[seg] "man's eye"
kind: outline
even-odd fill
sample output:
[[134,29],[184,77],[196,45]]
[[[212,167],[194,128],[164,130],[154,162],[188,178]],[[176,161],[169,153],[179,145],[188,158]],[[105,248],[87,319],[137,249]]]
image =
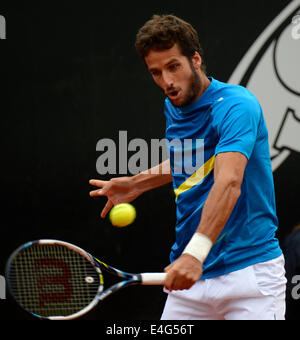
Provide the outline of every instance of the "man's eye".
[[160,72],[156,71],[151,72],[153,77],[154,75],[155,77],[159,76]]
[[179,64],[172,64],[174,65],[170,65],[169,69],[173,71],[177,69],[179,66]]

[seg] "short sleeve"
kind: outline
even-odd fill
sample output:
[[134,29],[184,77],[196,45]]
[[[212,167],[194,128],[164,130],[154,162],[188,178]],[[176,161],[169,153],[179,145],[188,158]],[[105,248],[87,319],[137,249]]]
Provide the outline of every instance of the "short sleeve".
[[225,107],[225,114],[218,127],[219,141],[216,148],[215,155],[227,152],[239,152],[245,155],[249,161],[253,151],[257,137],[260,122],[262,113],[259,103],[251,98],[252,99],[247,98],[232,105],[228,108]]

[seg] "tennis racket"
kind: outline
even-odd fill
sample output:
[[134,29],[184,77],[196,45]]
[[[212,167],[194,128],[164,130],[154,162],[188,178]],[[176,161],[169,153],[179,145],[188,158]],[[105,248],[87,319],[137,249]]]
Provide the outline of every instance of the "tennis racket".
[[[133,285],[163,285],[166,273],[150,273],[130,274],[109,266],[75,245],[56,240],[38,240],[24,244],[13,252],[7,262],[6,269],[6,276],[7,284],[10,294],[23,309],[35,316],[42,319],[59,320],[69,320],[78,318],[89,312],[102,300],[123,288]],[[102,270],[124,279],[112,286],[104,290],[104,282]]]

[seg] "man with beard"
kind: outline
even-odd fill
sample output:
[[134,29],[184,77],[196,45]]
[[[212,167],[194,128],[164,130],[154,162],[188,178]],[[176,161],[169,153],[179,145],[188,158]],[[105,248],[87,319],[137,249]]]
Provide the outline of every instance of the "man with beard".
[[[177,208],[176,241],[171,250],[170,259],[171,264],[166,268],[165,290],[169,294],[161,320],[206,319],[284,319],[285,309],[285,292],[284,259],[275,235],[278,224],[275,207],[275,196],[268,142],[268,133],[261,108],[256,98],[246,88],[226,84],[207,76],[202,50],[197,33],[190,24],[172,15],[156,15],[139,30],[136,40],[136,48],[154,80],[166,96],[164,113],[166,117],[166,139],[171,142],[175,140],[193,140],[193,153],[204,152],[202,166],[192,175],[176,169],[182,169],[187,160],[178,161],[175,154],[183,151],[174,147],[169,150],[170,159],[154,168],[132,177],[117,178],[110,181],[90,180],[91,184],[100,188],[91,192],[91,196],[106,196],[108,201],[102,212],[103,218],[115,204],[132,201],[144,192],[173,181]],[[204,148],[198,150],[196,140],[204,140]]]

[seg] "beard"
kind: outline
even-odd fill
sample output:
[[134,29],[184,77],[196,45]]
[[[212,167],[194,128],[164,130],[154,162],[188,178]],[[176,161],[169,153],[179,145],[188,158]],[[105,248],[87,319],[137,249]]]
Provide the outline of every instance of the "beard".
[[185,96],[181,105],[181,107],[183,107],[189,105],[195,101],[199,95],[200,92],[202,88],[202,81],[199,75],[196,71],[193,64],[191,62],[191,67],[192,73],[190,81],[190,85]]
[[[169,99],[174,107],[182,107],[187,106],[194,102],[197,98],[202,88],[202,81],[199,75],[195,69],[193,64],[190,61],[191,70],[192,72],[189,83],[190,83],[186,92],[186,93],[183,98],[179,104],[172,101],[171,97]],[[169,89],[170,92],[173,89]]]

